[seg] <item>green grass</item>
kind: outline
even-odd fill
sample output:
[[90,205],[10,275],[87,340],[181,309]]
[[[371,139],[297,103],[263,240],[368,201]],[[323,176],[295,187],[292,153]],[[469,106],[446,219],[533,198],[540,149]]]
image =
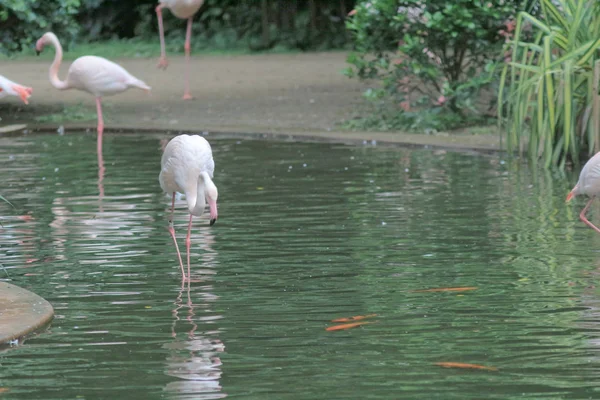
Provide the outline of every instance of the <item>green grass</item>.
[[[160,47],[158,35],[155,40],[139,39],[115,39],[106,41],[75,44],[68,49],[64,49],[64,60],[72,60],[85,55],[94,55],[104,57],[109,59],[126,58],[158,58],[160,54]],[[266,51],[254,52],[249,49],[247,45],[243,44],[239,46],[231,48],[203,48],[199,46],[192,49],[192,55],[213,56],[236,55],[251,54],[287,54],[298,53],[299,51],[277,46]],[[53,60],[54,54],[52,49],[45,50],[38,58],[33,48],[24,49],[22,52],[8,56],[0,54],[0,61],[13,60],[30,60],[34,59],[45,60]],[[183,38],[175,43],[167,41],[166,48],[167,56],[174,55],[183,55]]]
[[79,104],[70,106],[65,106],[61,112],[52,114],[41,115],[34,118],[37,122],[43,122],[58,123],[78,121],[87,121],[96,120],[97,117],[93,107],[84,105],[83,102]]

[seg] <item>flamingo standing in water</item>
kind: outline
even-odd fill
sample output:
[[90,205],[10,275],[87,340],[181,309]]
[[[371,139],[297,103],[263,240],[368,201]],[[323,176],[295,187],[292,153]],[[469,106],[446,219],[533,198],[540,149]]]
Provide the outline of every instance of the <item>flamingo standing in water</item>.
[[567,202],[577,195],[584,194],[589,196],[591,198],[581,212],[579,218],[586,224],[600,234],[600,229],[588,220],[585,215],[596,196],[600,195],[600,152],[598,152],[585,164],[580,174],[578,182],[568,195],[566,199]]
[[20,97],[22,101],[26,104],[28,104],[28,99],[32,93],[32,88],[23,86],[12,81],[0,75],[0,98],[2,98],[11,95]]
[[190,92],[190,58],[191,44],[192,26],[193,18],[196,13],[203,4],[205,0],[159,0],[159,4],[156,8],[157,17],[158,19],[161,50],[161,55],[157,67],[159,68],[166,69],[168,65],[165,48],[163,23],[162,14],[162,8],[168,8],[177,17],[183,19],[188,19],[185,44],[184,44],[186,63],[186,69],[185,86],[183,98],[185,100],[193,98]]
[[[190,255],[192,218],[203,214],[207,202],[210,210],[210,223],[211,227],[216,221],[218,216],[217,209],[218,190],[212,180],[214,169],[211,146],[207,140],[200,136],[183,134],[175,137],[167,145],[161,158],[161,171],[159,175],[160,186],[166,192],[172,195],[172,206],[168,229],[175,245],[184,281],[191,279],[190,272]],[[187,279],[184,269],[173,226],[173,217],[176,191],[185,194],[190,215],[186,239],[187,257]]]
[[98,123],[97,128],[98,132],[97,145],[98,156],[100,161],[102,152],[102,136],[104,128],[104,123],[102,113],[101,98],[122,92],[132,87],[138,88],[149,92],[151,88],[142,81],[134,77],[119,65],[104,58],[95,56],[83,56],[76,59],[70,66],[65,80],[61,81],[58,77],[58,72],[62,59],[63,52],[61,44],[55,34],[47,31],[36,43],[36,50],[39,56],[45,45],[52,45],[55,49],[55,58],[49,69],[49,78],[52,85],[59,90],[76,89],[87,92],[95,96],[96,100]]

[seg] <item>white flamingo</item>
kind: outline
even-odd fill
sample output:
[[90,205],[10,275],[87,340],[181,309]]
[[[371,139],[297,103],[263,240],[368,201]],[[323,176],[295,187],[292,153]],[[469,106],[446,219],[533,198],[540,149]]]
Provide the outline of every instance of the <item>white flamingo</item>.
[[122,92],[132,87],[142,89],[149,92],[151,88],[142,81],[136,78],[119,65],[104,58],[95,56],[83,56],[76,59],[70,66],[65,80],[61,81],[58,77],[58,72],[62,60],[63,52],[61,44],[55,34],[47,31],[36,43],[36,50],[38,54],[42,51],[45,45],[52,45],[55,49],[55,57],[49,71],[49,78],[52,85],[59,90],[76,89],[87,92],[95,96],[96,100],[98,123],[97,128],[98,132],[97,147],[99,159],[102,153],[102,136],[104,125],[102,113],[101,98]]
[[175,16],[182,19],[188,19],[185,44],[184,44],[186,63],[186,69],[185,86],[183,98],[185,100],[193,98],[190,92],[190,85],[189,81],[190,75],[190,63],[191,41],[193,17],[203,4],[205,0],[159,0],[159,4],[156,8],[157,17],[158,19],[161,50],[161,55],[158,64],[158,68],[166,69],[168,65],[165,48],[163,23],[162,14],[162,8],[170,9]]
[[[218,218],[217,207],[218,190],[212,180],[214,169],[214,162],[211,147],[207,140],[199,135],[184,135],[175,136],[167,145],[161,158],[161,171],[159,177],[160,186],[166,192],[172,195],[172,204],[168,230],[174,242],[182,272],[183,280],[190,280],[190,250],[191,242],[190,237],[193,216],[202,216],[207,202],[210,210],[210,225],[214,224]],[[187,257],[187,279],[184,269],[173,226],[173,217],[176,191],[185,195],[190,215],[186,239]]]
[[2,98],[11,95],[20,97],[22,101],[26,104],[28,104],[28,99],[32,93],[32,88],[23,86],[12,81],[0,75],[0,98]]
[[590,198],[586,205],[581,212],[579,218],[580,216],[580,220],[600,234],[600,229],[597,227],[586,218],[586,214],[594,199],[598,196],[600,196],[600,152],[598,152],[585,164],[581,172],[577,183],[568,195],[565,201],[569,202],[574,197],[578,195],[588,195]]

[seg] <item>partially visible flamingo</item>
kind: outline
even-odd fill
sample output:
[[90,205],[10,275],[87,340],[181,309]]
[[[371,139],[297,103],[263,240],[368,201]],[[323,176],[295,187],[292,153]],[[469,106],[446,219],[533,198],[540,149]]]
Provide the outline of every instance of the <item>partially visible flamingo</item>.
[[168,8],[176,17],[187,20],[186,40],[184,45],[186,62],[186,69],[185,86],[183,98],[185,100],[193,98],[190,92],[190,61],[191,41],[193,17],[203,4],[205,0],[159,0],[159,4],[156,8],[157,17],[158,19],[161,50],[161,55],[157,67],[159,68],[166,69],[168,65],[165,48],[163,23],[162,14],[162,8]]
[[600,234],[600,229],[588,220],[585,215],[594,199],[600,194],[600,152],[598,152],[585,164],[580,174],[578,182],[568,195],[566,199],[567,202],[571,200],[575,196],[584,194],[589,196],[591,198],[581,212],[579,218],[586,224]]
[[[174,242],[182,272],[183,280],[190,280],[190,255],[192,218],[203,214],[207,201],[210,209],[210,223],[211,227],[216,221],[218,216],[217,209],[218,190],[212,180],[214,169],[211,146],[207,140],[200,136],[183,134],[175,137],[167,144],[161,159],[161,171],[159,175],[160,186],[166,192],[172,195],[172,204],[168,230]],[[187,279],[184,269],[173,226],[173,218],[176,192],[185,194],[190,215],[186,239],[187,257]]]
[[45,45],[52,45],[55,49],[55,57],[49,71],[49,78],[52,85],[59,90],[76,89],[87,92],[95,96],[98,120],[97,131],[98,129],[97,147],[99,162],[101,164],[102,146],[102,136],[104,128],[101,101],[102,96],[110,96],[124,91],[132,87],[139,88],[149,92],[151,88],[142,81],[134,77],[119,65],[104,58],[95,56],[83,56],[76,59],[70,66],[65,80],[61,81],[58,77],[58,72],[62,59],[63,52],[61,44],[55,34],[47,31],[36,43],[36,50],[39,56]]
[[32,93],[32,88],[23,86],[12,81],[0,75],[0,98],[2,98],[11,95],[20,97],[22,101],[26,104],[28,104],[28,99]]

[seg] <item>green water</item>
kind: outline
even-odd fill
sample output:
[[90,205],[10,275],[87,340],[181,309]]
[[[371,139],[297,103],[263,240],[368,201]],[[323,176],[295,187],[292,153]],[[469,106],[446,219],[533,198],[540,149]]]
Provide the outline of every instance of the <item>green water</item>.
[[[57,315],[48,330],[0,353],[1,399],[214,399],[226,397],[250,399],[569,399],[600,398],[600,289],[600,236],[576,219],[584,199],[565,205],[565,196],[576,180],[576,172],[563,176],[531,170],[495,156],[335,144],[279,142],[211,138],[216,165],[215,180],[219,190],[219,221],[211,228],[206,215],[195,221],[192,240],[193,281],[189,288],[181,284],[179,266],[166,228],[169,198],[161,193],[158,180],[161,135],[106,135],[104,145],[105,175],[99,187],[94,134],[73,134],[0,139],[0,192],[17,206],[17,212],[0,203],[1,278],[37,293],[52,302]],[[364,324],[347,330],[327,331],[332,319],[373,314]],[[176,227],[183,250],[187,216],[182,199],[176,214]],[[483,365],[497,370],[442,368],[438,362],[456,362]],[[477,287],[465,292],[416,292],[425,288]]]

